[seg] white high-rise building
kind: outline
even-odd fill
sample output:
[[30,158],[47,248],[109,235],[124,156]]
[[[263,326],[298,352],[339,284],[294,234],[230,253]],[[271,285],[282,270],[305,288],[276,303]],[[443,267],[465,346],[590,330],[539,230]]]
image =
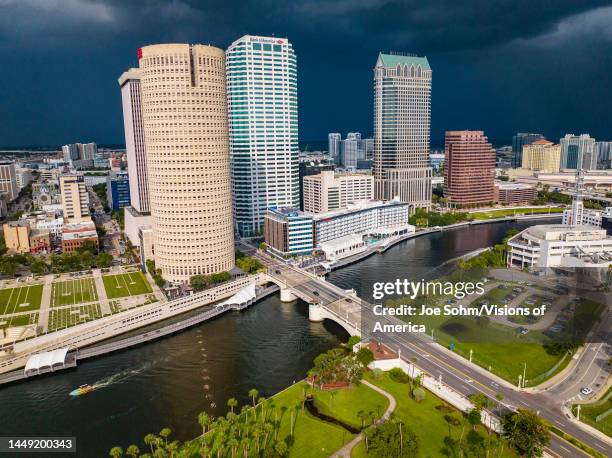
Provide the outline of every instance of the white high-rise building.
[[357,166],[357,161],[364,158],[361,133],[355,132],[347,133],[347,138],[341,142],[341,165],[348,169],[355,169]]
[[232,43],[226,52],[230,142],[235,223],[237,231],[243,236],[251,236],[262,232],[266,210],[273,207],[288,207],[297,208],[299,204],[299,168],[297,92],[297,67],[295,54],[291,44],[286,38],[266,37],[246,35]]
[[430,208],[431,203],[432,190],[431,183],[431,169],[428,165],[430,144],[431,92],[432,71],[426,58],[407,55],[380,53],[374,69],[374,161],[375,199],[389,200],[397,196],[403,201],[411,204],[411,211],[418,207]]
[[331,158],[337,163],[339,159],[340,152],[341,138],[341,133],[328,133],[328,153]]
[[560,165],[561,169],[572,169],[597,170],[597,154],[595,148],[595,139],[586,134],[582,134],[578,136],[571,134],[567,134],[560,140],[561,152]]
[[225,58],[224,51],[213,46],[180,44],[162,44],[143,47],[139,51],[139,67],[141,74],[141,97],[151,216],[156,267],[161,269],[163,278],[173,283],[188,282],[193,275],[206,275],[231,270],[235,264],[230,176]]
[[131,206],[140,213],[148,213],[150,209],[147,170],[145,146],[142,114],[140,81],[141,77],[139,69],[131,68],[120,76],[118,81],[121,89],[123,109],[126,152],[128,165]]

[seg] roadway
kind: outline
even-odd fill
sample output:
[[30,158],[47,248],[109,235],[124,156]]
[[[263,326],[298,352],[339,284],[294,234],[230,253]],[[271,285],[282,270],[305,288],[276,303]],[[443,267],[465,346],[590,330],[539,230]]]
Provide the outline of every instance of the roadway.
[[[492,374],[460,357],[432,341],[428,336],[417,333],[377,333],[375,338],[391,348],[400,351],[402,358],[414,364],[434,377],[439,378],[451,388],[465,396],[481,392],[497,404],[496,394],[503,395],[502,404],[508,409],[527,408],[536,412],[553,425],[592,447],[599,452],[607,456],[612,456],[612,442],[592,433],[584,428],[582,424],[566,417],[558,404],[550,396],[513,389],[510,384]],[[253,254],[268,266],[268,275],[277,278],[298,292],[300,296],[319,303],[352,323],[360,323],[360,329],[372,329],[375,321],[385,324],[404,325],[404,321],[392,316],[376,316],[371,312],[372,304],[354,297],[349,297],[345,291],[328,282],[318,279],[258,252]],[[562,457],[579,456],[589,456],[569,443],[552,434],[550,447],[551,451]]]

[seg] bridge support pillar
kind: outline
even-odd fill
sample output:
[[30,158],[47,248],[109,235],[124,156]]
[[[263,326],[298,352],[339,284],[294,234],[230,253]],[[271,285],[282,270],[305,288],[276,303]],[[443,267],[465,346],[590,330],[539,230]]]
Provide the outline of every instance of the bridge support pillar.
[[321,305],[316,303],[310,303],[309,306],[309,321],[314,322],[322,322],[324,319]]
[[281,288],[280,294],[280,298],[281,302],[292,302],[297,300],[297,298],[292,292],[290,288]]

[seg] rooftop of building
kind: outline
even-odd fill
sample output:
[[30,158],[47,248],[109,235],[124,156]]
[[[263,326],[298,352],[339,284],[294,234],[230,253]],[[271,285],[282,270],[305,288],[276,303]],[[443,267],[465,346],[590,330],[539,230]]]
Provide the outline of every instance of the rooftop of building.
[[350,177],[359,178],[373,178],[371,170],[365,170],[364,172],[348,171],[322,170],[319,174],[315,175],[310,175],[304,176],[304,180],[319,180],[326,176],[332,176],[335,178],[352,178]]
[[71,223],[65,224],[63,228],[63,232],[66,233],[79,232],[93,230],[95,233],[95,224],[90,220],[78,223]]
[[524,230],[520,235],[526,233],[533,237],[545,240],[557,240],[570,236],[571,240],[599,240],[607,238],[606,231],[607,230],[589,225],[576,225],[554,224],[548,225],[540,225],[532,226]]
[[383,201],[376,200],[360,201],[348,205],[347,208],[316,214],[312,214],[314,220],[322,220],[328,218],[338,217],[338,216],[372,209],[381,207],[404,206],[408,206],[409,204],[393,199],[395,200]]
[[536,188],[532,185],[524,183],[510,182],[499,181],[495,180],[495,186],[499,187],[500,189],[509,190],[531,189],[535,189]]
[[[540,139],[531,143],[531,145],[553,145],[554,143],[548,140],[544,139]],[[526,145],[524,146],[528,146],[530,145]]]
[[29,226],[29,222],[25,219],[20,219],[16,221],[10,221],[4,224],[12,228],[25,227]]
[[381,52],[378,57],[377,66],[381,65],[385,67],[395,67],[398,65],[404,66],[403,65],[411,66],[409,65],[419,66],[423,69],[427,70],[431,70],[427,57],[423,56],[423,57],[412,55],[407,54],[383,53]]

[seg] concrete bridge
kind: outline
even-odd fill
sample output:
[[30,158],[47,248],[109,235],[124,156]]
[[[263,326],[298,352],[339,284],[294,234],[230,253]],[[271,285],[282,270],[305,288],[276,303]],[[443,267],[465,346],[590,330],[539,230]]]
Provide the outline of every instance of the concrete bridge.
[[263,255],[254,255],[264,262],[267,267],[266,273],[262,274],[267,281],[277,285],[280,289],[280,298],[282,302],[293,302],[299,298],[309,304],[309,319],[314,322],[320,322],[326,319],[332,320],[342,327],[351,335],[361,336],[362,322],[362,308],[365,303],[356,294],[354,290],[344,290],[307,271],[292,267]]

